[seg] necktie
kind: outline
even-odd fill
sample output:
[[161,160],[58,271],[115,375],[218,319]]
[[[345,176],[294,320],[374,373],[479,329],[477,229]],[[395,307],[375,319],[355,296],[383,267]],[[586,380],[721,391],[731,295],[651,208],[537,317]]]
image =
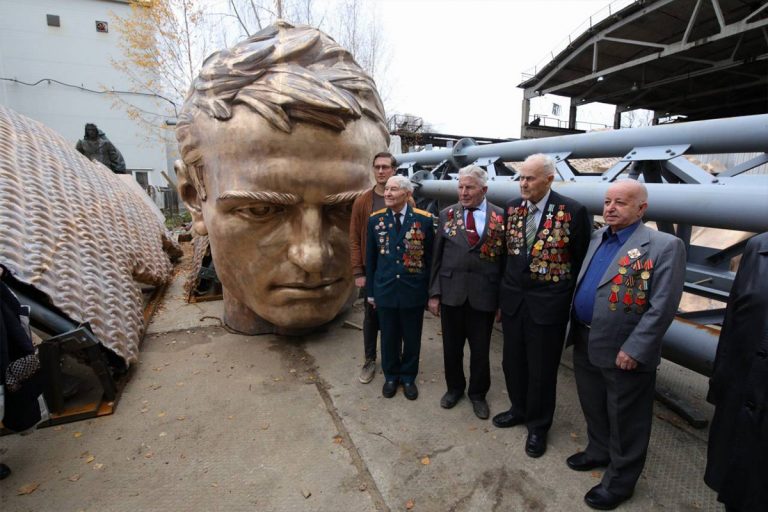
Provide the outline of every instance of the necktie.
[[396,228],[396,232],[399,234],[401,230],[402,226],[402,222],[401,219],[402,213],[397,213],[395,214],[396,220],[396,224],[395,222]]
[[536,221],[536,214],[537,208],[535,204],[529,202],[529,207],[527,215],[526,226],[526,238],[527,248],[528,252],[530,252],[535,239],[538,225]]
[[477,232],[476,227],[475,221],[473,213],[478,208],[467,208],[467,212],[466,227],[467,236],[470,246],[476,245],[479,241],[479,236]]

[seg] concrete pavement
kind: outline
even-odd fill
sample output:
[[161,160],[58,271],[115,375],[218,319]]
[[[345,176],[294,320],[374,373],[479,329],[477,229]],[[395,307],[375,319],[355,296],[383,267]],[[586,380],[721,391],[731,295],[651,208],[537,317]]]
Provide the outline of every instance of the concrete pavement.
[[[600,480],[600,471],[579,473],[567,469],[564,458],[585,446],[585,426],[577,399],[569,351],[564,355],[559,377],[557,411],[546,455],[536,460],[524,455],[525,427],[501,430],[475,417],[466,397],[452,411],[439,408],[444,388],[439,320],[425,316],[418,401],[407,401],[400,390],[392,400],[381,397],[382,376],[379,370],[373,383],[364,386],[356,380],[363,356],[361,331],[343,326],[344,320],[362,324],[362,307],[356,306],[324,332],[300,338],[239,336],[220,327],[221,301],[188,305],[182,302],[181,273],[169,289],[143,343],[141,357],[113,415],[0,439],[0,459],[12,467],[13,475],[0,483],[0,508],[5,512],[28,511],[402,511],[590,510],[583,502],[583,494]],[[657,403],[649,458],[634,497],[619,510],[722,510],[702,480],[706,451],[706,432],[691,429],[669,410]],[[711,409],[704,401],[706,379],[665,361],[659,373],[659,384],[669,387],[711,417]],[[501,335],[497,331],[491,344],[492,388],[488,397],[492,415],[508,408],[501,366]]]

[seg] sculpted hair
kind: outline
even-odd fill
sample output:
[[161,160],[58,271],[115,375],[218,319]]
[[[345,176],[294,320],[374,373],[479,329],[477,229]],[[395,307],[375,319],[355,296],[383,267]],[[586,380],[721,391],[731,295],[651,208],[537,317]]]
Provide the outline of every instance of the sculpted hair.
[[480,167],[476,165],[468,165],[468,166],[461,168],[458,173],[458,178],[465,177],[472,177],[479,181],[482,187],[487,186],[487,180],[488,176],[486,171]]
[[184,102],[176,130],[182,158],[187,165],[199,164],[202,157],[193,127],[197,116],[203,115],[220,120],[231,119],[234,105],[243,105],[264,118],[277,130],[290,133],[295,122],[313,123],[336,131],[343,131],[348,123],[365,116],[378,124],[386,140],[389,140],[384,113],[384,109],[372,78],[356,63],[352,55],[324,33],[310,26],[295,26],[281,20],[234,46],[214,53],[206,59]]
[[525,159],[524,163],[532,163],[535,161],[539,161],[540,165],[548,176],[555,175],[556,169],[556,165],[554,160],[549,156],[545,154],[540,153],[530,155]]
[[406,177],[402,175],[396,175],[391,177],[388,181],[393,181],[401,188],[406,190],[411,193],[415,192],[414,191],[414,186],[412,182]]

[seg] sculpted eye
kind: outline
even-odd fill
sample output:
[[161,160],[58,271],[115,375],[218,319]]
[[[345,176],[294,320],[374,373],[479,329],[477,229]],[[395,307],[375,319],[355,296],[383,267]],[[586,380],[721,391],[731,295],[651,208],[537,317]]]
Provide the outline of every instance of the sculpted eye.
[[351,215],[353,201],[341,203],[323,206],[327,215],[339,217],[347,217]]
[[286,206],[277,204],[259,204],[257,205],[249,205],[235,210],[237,214],[253,220],[264,220],[270,217],[282,214],[286,211]]

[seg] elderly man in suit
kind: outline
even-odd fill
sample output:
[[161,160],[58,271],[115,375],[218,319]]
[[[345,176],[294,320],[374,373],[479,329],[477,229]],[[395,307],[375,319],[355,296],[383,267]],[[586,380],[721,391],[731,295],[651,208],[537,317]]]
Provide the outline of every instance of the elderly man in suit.
[[628,178],[612,184],[605,194],[603,217],[607,226],[594,233],[578,280],[573,305],[569,341],[574,344],[574,364],[578,394],[587,424],[588,443],[586,449],[569,457],[566,462],[571,469],[581,471],[607,466],[600,483],[587,492],[584,498],[589,507],[601,510],[611,510],[631,497],[644,465],[651,429],[656,368],[660,362],[661,341],[676,313],[683,290],[686,256],[683,242],[674,236],[648,228],[641,221],[647,206],[647,192],[644,185]]
[[493,424],[501,429],[524,423],[528,431],[525,452],[529,457],[539,457],[546,452],[547,434],[552,424],[555,407],[557,373],[564,342],[574,284],[589,241],[591,227],[586,208],[579,203],[550,189],[556,169],[553,159],[545,154],[528,156],[520,169],[519,176],[522,200],[509,201],[506,208],[506,262],[500,290],[500,305],[504,339],[502,364],[511,405],[510,409],[493,417]]
[[447,390],[440,402],[441,407],[451,409],[461,399],[467,384],[463,369],[463,356],[465,340],[470,342],[470,379],[468,393],[475,415],[481,419],[487,419],[490,413],[486,398],[490,385],[489,350],[494,318],[498,303],[498,290],[504,250],[504,233],[503,210],[485,199],[487,188],[487,173],[478,166],[470,165],[459,170],[458,188],[459,202],[446,208],[440,214],[431,271],[429,309],[434,315],[441,317],[445,374]]
[[366,245],[366,285],[368,301],[377,310],[381,334],[382,369],[385,377],[382,393],[385,398],[392,398],[401,382],[406,399],[414,400],[419,396],[415,380],[418,370],[424,310],[428,300],[428,289],[434,232],[434,222],[431,213],[412,207],[408,202],[413,192],[413,184],[405,176],[397,175],[388,179],[384,193],[386,208],[373,212],[369,218]]

